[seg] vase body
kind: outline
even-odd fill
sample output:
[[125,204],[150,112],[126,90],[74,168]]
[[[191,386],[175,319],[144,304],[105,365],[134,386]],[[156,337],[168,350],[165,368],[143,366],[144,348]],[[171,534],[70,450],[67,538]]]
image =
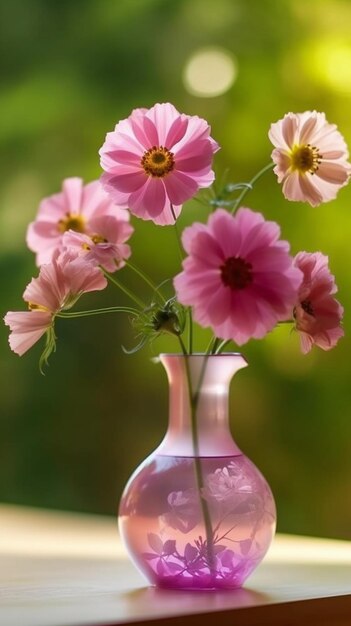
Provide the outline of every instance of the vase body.
[[170,390],[169,427],[165,437],[158,448],[136,470],[127,485],[122,496],[119,513],[119,527],[121,536],[133,561],[150,583],[164,588],[215,589],[240,587],[264,556],[274,536],[276,516],[274,500],[267,482],[252,462],[239,450],[230,433],[228,415],[228,394],[230,381],[235,372],[245,366],[246,362],[239,353],[208,356],[196,355],[186,357],[178,355],[161,355],[160,359],[167,372]]

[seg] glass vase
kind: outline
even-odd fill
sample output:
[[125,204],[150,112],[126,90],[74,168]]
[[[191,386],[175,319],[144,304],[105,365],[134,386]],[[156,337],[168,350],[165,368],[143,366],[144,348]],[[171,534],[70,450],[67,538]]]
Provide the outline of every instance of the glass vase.
[[240,587],[264,557],[274,536],[276,517],[274,500],[268,484],[257,468],[238,448],[229,430],[228,397],[230,381],[236,372],[248,364],[241,355],[231,353],[218,355],[161,355],[160,359],[167,372],[169,384],[169,426],[165,437],[159,446],[140,466],[131,477],[122,496],[119,513],[119,527],[121,536],[133,561],[150,583],[159,587],[178,589],[216,589]]

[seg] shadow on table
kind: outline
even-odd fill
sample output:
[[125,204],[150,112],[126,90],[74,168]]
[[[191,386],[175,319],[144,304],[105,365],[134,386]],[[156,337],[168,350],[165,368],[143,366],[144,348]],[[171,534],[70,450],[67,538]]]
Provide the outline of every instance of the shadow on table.
[[141,588],[128,592],[123,593],[123,599],[126,603],[130,603],[134,609],[140,608],[152,607],[153,614],[154,616],[156,611],[159,616],[173,614],[178,615],[182,612],[187,613],[208,612],[236,608],[241,608],[266,604],[270,602],[270,596],[266,594],[249,589],[240,588],[232,590],[206,590],[205,592],[201,590],[174,590],[158,589],[154,587],[147,588]]

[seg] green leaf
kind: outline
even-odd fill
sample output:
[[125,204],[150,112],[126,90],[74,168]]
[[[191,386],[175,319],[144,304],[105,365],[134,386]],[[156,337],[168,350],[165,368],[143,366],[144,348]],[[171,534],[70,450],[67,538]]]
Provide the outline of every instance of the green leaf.
[[39,362],[39,367],[41,374],[45,375],[43,369],[43,367],[48,365],[48,360],[52,352],[56,352],[56,338],[54,329],[53,325],[48,328],[46,335],[46,340],[45,347],[41,355]]

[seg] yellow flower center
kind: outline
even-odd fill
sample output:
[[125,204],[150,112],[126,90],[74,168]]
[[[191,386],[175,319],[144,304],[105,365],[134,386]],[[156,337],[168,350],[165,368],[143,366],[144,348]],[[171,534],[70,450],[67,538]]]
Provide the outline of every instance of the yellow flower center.
[[[106,238],[101,235],[96,234],[91,236],[90,237],[91,241],[95,244],[103,243],[107,243],[108,241]],[[81,247],[85,250],[90,251],[91,249],[90,245],[88,243],[84,242]]]
[[158,147],[154,146],[152,148],[145,152],[141,160],[141,164],[147,175],[161,178],[167,175],[171,171],[173,170],[175,163],[173,153],[163,146]]
[[85,231],[85,220],[81,215],[77,214],[72,214],[67,212],[64,218],[60,219],[57,224],[57,229],[58,227],[59,232],[63,233],[69,230],[73,230],[77,232],[84,233]]
[[45,312],[50,312],[50,309],[42,305],[40,305],[30,302],[28,302],[28,309],[31,310],[37,310]]
[[317,147],[306,144],[307,145],[294,146],[290,154],[292,170],[296,170],[302,173],[308,172],[313,175],[318,169],[322,159],[322,156],[319,151]]
[[109,242],[108,241],[106,238],[101,235],[96,234],[96,235],[91,236],[91,238],[94,244],[105,243]]

